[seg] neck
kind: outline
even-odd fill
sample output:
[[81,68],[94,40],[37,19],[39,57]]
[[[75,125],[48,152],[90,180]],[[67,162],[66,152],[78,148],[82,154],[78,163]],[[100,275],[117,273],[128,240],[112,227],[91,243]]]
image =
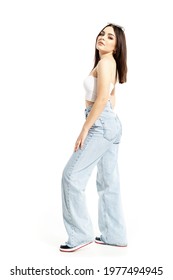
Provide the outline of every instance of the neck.
[[99,52],[100,59],[104,58],[105,57],[112,57],[113,56],[112,52],[110,53],[103,53]]

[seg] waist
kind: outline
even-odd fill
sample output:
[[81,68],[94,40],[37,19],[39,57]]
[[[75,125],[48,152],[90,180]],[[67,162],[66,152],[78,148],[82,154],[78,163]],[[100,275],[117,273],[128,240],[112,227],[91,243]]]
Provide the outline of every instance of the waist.
[[[106,113],[116,114],[112,107],[112,105],[110,101],[111,100],[108,100],[101,114]],[[93,102],[93,104],[88,106],[85,108],[85,113],[87,117],[92,108],[94,104]]]

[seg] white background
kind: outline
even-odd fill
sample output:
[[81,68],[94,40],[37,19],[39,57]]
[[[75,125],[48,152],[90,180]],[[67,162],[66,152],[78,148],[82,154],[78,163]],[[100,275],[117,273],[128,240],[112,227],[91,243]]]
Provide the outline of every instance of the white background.
[[[173,143],[172,126],[173,117],[172,106],[172,97],[173,91],[172,80],[173,44],[171,40],[172,32],[171,28],[172,24],[171,1],[124,1],[109,0],[105,1],[42,1],[37,0],[23,1],[0,1],[0,131],[1,191],[0,200],[1,245],[0,250],[3,260],[1,271],[4,279],[14,279],[10,274],[10,269],[17,265],[20,268],[34,267],[39,268],[62,268],[66,265],[72,268],[94,268],[102,270],[106,266],[164,266],[164,276],[135,276],[141,279],[171,279],[172,239],[173,234],[172,219],[172,189],[173,185],[172,172]],[[128,83],[117,87],[117,111],[123,126],[123,135],[119,155],[119,165],[123,203],[128,232],[128,248],[117,248],[93,244],[73,254],[64,254],[59,252],[59,245],[67,240],[62,218],[60,185],[62,170],[73,150],[74,144],[84,120],[84,100],[83,79],[87,76],[93,65],[95,37],[98,33],[109,21],[125,26],[128,54]],[[97,195],[95,185],[95,169],[87,187],[86,195],[96,235],[98,234],[97,217]],[[93,277],[86,276],[81,279],[101,279],[101,272]],[[127,274],[123,279],[132,279],[135,277]],[[42,276],[41,279],[51,279],[55,276]],[[26,279],[32,279],[33,276],[22,276]],[[65,276],[66,280],[74,277]],[[118,277],[114,275],[110,279]],[[60,279],[64,276],[56,276]]]

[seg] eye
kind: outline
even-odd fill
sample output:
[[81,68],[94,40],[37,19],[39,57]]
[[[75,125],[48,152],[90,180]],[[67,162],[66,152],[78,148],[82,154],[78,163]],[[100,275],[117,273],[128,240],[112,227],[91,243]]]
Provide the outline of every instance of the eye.
[[113,40],[115,38],[111,37],[108,37],[108,39]]
[[99,34],[99,36],[104,36],[104,32],[102,30]]

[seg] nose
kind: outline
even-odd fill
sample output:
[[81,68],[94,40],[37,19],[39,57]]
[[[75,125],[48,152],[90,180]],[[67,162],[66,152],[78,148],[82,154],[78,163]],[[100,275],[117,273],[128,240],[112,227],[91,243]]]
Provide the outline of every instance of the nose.
[[105,40],[105,35],[101,35],[101,40]]

